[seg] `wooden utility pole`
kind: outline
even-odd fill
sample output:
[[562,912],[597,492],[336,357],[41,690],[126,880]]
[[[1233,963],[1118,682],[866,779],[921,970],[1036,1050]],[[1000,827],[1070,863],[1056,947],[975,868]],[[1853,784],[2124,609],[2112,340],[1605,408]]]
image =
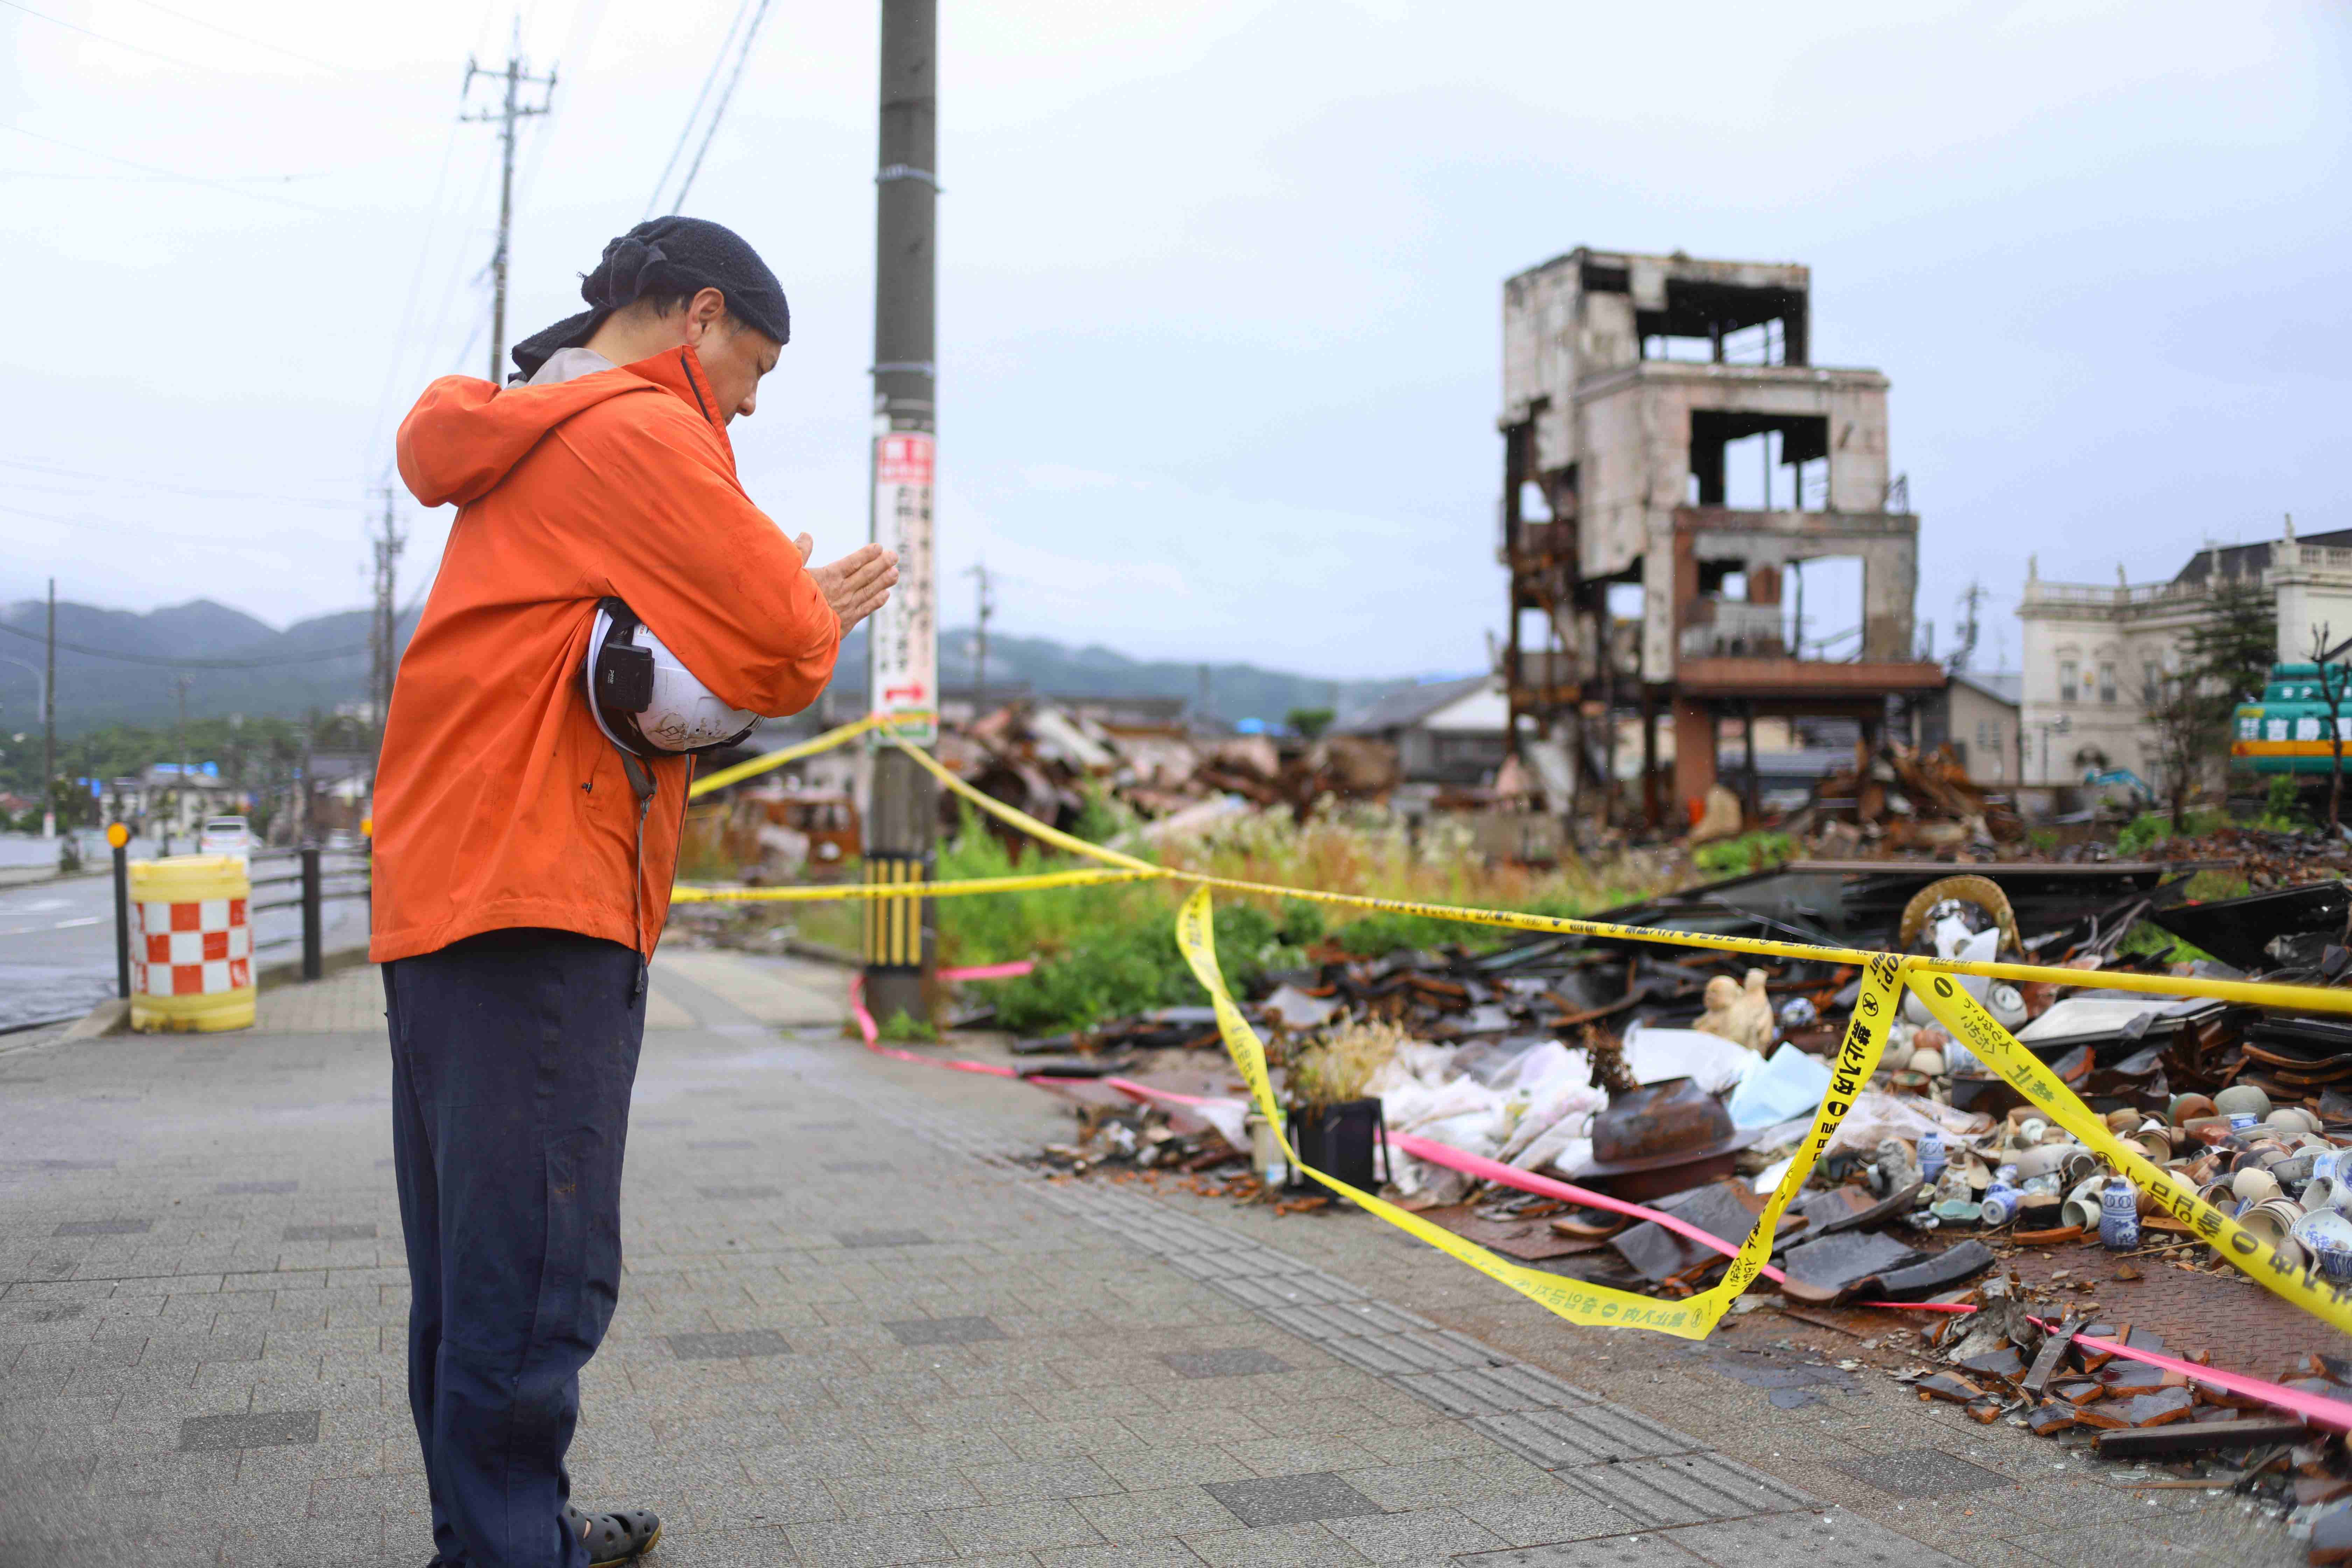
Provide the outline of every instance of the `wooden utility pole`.
[[372,716],[380,749],[396,672],[396,562],[404,546],[405,537],[397,528],[394,488],[388,483],[381,488],[383,509],[377,531],[370,535],[374,564],[373,604],[370,637],[372,664],[370,688]]
[[190,775],[190,765],[185,727],[185,698],[193,679],[185,675],[173,677],[173,683],[177,707],[175,741],[180,758],[175,787],[173,797],[173,817],[174,821],[184,815]]
[[[461,121],[499,123],[500,130],[502,168],[497,239],[491,263],[493,281],[493,316],[489,352],[489,380],[498,384],[505,383],[506,317],[518,121],[549,113],[558,74],[552,67],[543,79],[528,74],[520,49],[520,16],[515,21],[509,58],[502,70],[482,68],[469,56],[462,94],[469,91],[477,76],[504,82],[502,100],[497,108],[460,116]],[[544,87],[546,95],[536,105],[522,102],[521,90],[527,87]]]
[[[935,445],[936,0],[882,0],[875,326],[871,539],[898,552],[899,581],[892,598],[869,619],[869,710],[890,719],[898,735],[919,747],[934,743],[939,697],[932,509]],[[866,835],[867,879],[903,882],[929,879],[937,822],[936,784],[915,759],[884,740],[875,753]],[[898,898],[868,903],[865,998],[877,1021],[927,1020],[926,980],[934,960],[929,901]]]
[[975,577],[977,585],[975,674],[973,705],[973,716],[975,722],[986,710],[986,679],[988,658],[988,626],[993,608],[991,581],[984,562],[968,570],[967,574]]
[[43,686],[44,757],[43,783],[44,797],[43,837],[54,837],[57,830],[55,732],[56,683],[56,600],[55,581],[53,576],[47,581],[46,671]]

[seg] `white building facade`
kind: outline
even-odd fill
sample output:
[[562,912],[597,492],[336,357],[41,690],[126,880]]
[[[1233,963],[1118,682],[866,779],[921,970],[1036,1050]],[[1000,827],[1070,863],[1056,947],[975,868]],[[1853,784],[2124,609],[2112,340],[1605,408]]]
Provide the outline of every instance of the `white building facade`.
[[2042,581],[2031,558],[2019,613],[2023,628],[2022,687],[2019,737],[2022,782],[2032,787],[2079,785],[2093,772],[2121,768],[2157,785],[2158,741],[2149,710],[2165,675],[2179,668],[2186,634],[2209,615],[2210,593],[2215,583],[2252,579],[2272,593],[2277,615],[2277,660],[2309,661],[2315,630],[2326,627],[2331,643],[2352,639],[2352,530],[2296,539],[2290,519],[2279,541],[2208,548],[2200,552],[2168,582],[2131,584],[2120,567],[2114,585]]

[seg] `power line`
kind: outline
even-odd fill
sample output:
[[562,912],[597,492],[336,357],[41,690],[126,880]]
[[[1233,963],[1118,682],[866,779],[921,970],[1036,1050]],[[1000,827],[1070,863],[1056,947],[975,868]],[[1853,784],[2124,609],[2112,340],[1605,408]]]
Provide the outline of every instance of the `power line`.
[[[70,173],[56,171],[23,169],[0,169],[0,178],[38,178],[72,181],[111,181],[124,183],[173,183],[184,177],[171,174],[122,174]],[[219,176],[226,180],[258,183],[285,184],[324,177],[322,174]]]
[[726,87],[716,105],[701,142],[682,183],[671,209],[673,216],[680,210],[723,119],[745,68],[760,26],[769,7],[770,0],[757,0],[757,8],[753,14]]
[[755,0],[740,0],[736,13],[719,44],[706,77],[646,207],[643,219],[649,220],[660,203],[662,191],[666,188],[723,67],[727,55]]
[[[585,79],[576,79],[563,104],[557,105],[541,123],[530,139],[528,162],[520,180],[517,200],[520,206],[530,207],[538,174],[544,163],[548,146],[556,135],[557,125],[566,118],[568,103],[577,100]],[[590,58],[593,43],[600,31],[609,0],[583,0],[574,10],[570,29],[558,58],[586,63]]]
[[[10,486],[12,492],[42,494],[79,500],[90,500],[94,492],[86,488],[47,485],[25,479],[12,479]],[[347,510],[347,503],[272,497],[260,498],[279,504],[337,510]],[[212,492],[178,491],[184,496],[205,495]]]
[[[311,213],[332,216],[331,209],[283,196],[241,187],[230,181],[184,174],[87,148],[15,125],[0,127],[28,138],[67,150],[173,181],[212,188]],[[16,0],[0,0],[0,5],[14,5]]]
[[126,474],[100,474],[0,456],[0,465],[58,477],[79,479],[102,483],[131,483],[173,493],[207,499],[249,500],[338,510],[348,510],[349,502],[289,497],[271,493],[199,487]]
[[133,521],[101,516],[74,517],[30,510],[0,501],[0,511],[32,520],[74,527],[140,531],[163,538],[193,542],[217,542],[217,531],[191,533],[159,528],[147,521]]
[[287,48],[280,45],[232,31],[216,24],[161,5],[154,0],[135,0],[149,8],[237,41],[282,55],[300,62],[335,72],[347,72],[350,68],[333,64]]
[[[322,659],[363,655],[370,651],[369,646],[310,650],[298,655],[249,659],[177,658],[95,648],[58,640],[55,645],[58,649],[128,663],[171,668],[236,669],[270,668],[312,663]],[[0,632],[35,641],[46,641],[41,636],[0,620]]]
[[[467,271],[461,244],[433,323],[432,344],[443,343],[450,334],[453,312],[460,289],[467,282]],[[485,158],[480,180],[464,211],[469,216],[479,210],[499,165],[499,159]],[[450,363],[461,363],[471,351],[473,339],[469,337],[466,345]],[[476,337],[488,319],[485,313],[477,316]]]
[[391,401],[401,372],[405,363],[422,284],[442,218],[442,203],[458,140],[458,123],[451,122],[431,201],[425,233],[405,300],[400,328],[370,428],[364,457],[371,461],[382,437]]
[[135,44],[121,40],[34,9],[15,0],[0,0],[0,4],[53,25],[122,49],[136,53],[190,70],[213,71],[217,68],[205,67]]

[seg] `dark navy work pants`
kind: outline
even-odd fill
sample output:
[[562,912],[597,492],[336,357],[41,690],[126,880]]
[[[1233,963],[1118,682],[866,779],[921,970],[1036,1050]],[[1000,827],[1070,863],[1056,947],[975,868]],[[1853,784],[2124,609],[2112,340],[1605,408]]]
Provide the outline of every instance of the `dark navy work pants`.
[[577,1422],[579,1372],[598,1348],[614,1307],[620,1270],[619,1198],[628,1108],[646,1021],[637,953],[614,942],[557,930],[514,930],[488,933],[383,966],[394,1070],[394,1157],[413,1291],[409,1331],[409,1394],[430,1487],[437,1561],[467,1568],[583,1568],[585,1547],[559,1522],[571,1489],[563,1461]]

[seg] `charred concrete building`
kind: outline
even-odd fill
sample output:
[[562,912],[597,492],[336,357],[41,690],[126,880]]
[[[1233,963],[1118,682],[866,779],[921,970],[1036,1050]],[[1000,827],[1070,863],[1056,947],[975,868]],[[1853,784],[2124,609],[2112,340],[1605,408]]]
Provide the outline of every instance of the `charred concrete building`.
[[[1873,369],[1816,367],[1810,362],[1810,277],[1805,266],[1578,249],[1507,280],[1503,309],[1504,561],[1510,572],[1510,639],[1504,668],[1513,729],[1538,755],[1549,789],[1587,812],[1596,787],[1614,802],[1620,724],[1638,714],[1644,814],[1654,822],[1686,809],[1717,781],[1719,739],[1744,731],[1751,752],[1756,717],[1856,720],[1874,737],[1893,707],[1943,687],[1941,668],[1914,655],[1917,521],[1888,466],[1887,377]],[[1859,562],[1858,624],[1814,637],[1799,609],[1807,563]],[[1672,723],[1671,805],[1661,798],[1659,724]]]

